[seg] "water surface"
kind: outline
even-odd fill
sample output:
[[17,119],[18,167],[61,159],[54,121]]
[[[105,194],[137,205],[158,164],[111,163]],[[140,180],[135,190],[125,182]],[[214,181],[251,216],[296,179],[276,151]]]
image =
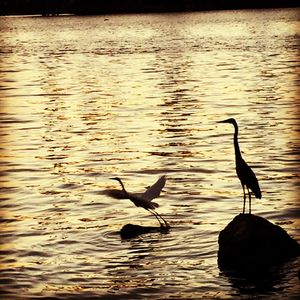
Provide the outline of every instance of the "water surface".
[[[134,299],[204,299],[255,298],[289,299],[300,295],[300,284],[297,276],[300,260],[293,260],[282,266],[275,276],[258,285],[226,276],[217,267],[218,234],[242,209],[242,189],[235,173],[232,139],[233,127],[229,124],[216,124],[220,120],[234,116],[240,125],[240,146],[246,161],[251,165],[259,180],[263,196],[261,200],[253,200],[253,212],[281,226],[299,242],[300,212],[299,185],[299,39],[300,31],[299,9],[236,11],[82,17],[67,16],[54,18],[26,17],[0,17],[0,68],[1,142],[1,292],[6,299],[54,297],[64,299],[95,296],[100,298],[119,297]],[[165,173],[169,178],[160,198],[158,211],[167,219],[172,228],[168,234],[154,233],[122,241],[118,231],[127,223],[156,226],[156,219],[146,211],[135,207],[129,201],[109,199],[102,190],[118,187],[109,177],[118,176],[123,179],[129,191],[142,191]]]

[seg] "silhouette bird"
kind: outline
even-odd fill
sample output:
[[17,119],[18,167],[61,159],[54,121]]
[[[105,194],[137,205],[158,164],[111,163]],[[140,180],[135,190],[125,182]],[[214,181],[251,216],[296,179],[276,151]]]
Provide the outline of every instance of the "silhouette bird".
[[160,206],[151,200],[158,197],[166,182],[166,176],[161,176],[153,185],[146,189],[146,191],[142,193],[130,193],[126,190],[122,181],[119,177],[109,178],[115,180],[119,182],[123,190],[106,190],[107,195],[116,199],[128,199],[132,201],[137,207],[141,207],[145,209],[155,216],[159,223],[161,227],[164,227],[163,223],[161,223],[161,219],[168,229],[170,227],[166,220],[159,214],[154,209]]
[[236,165],[236,172],[239,179],[240,179],[243,190],[244,197],[243,212],[244,214],[245,212],[246,194],[245,189],[245,185],[246,187],[248,192],[249,200],[249,214],[251,214],[251,194],[249,190],[249,189],[254,193],[256,198],[261,199],[261,191],[259,186],[258,181],[253,171],[252,170],[244,160],[241,155],[241,154],[238,142],[238,126],[236,120],[232,118],[222,121],[217,122],[220,123],[229,123],[233,125],[235,129],[234,136],[235,161]]

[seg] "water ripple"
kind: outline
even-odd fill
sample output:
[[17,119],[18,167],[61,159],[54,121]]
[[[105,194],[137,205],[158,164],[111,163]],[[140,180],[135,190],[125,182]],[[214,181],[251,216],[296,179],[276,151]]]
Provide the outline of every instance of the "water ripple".
[[[104,23],[104,16],[46,18],[28,17],[0,18],[6,24],[0,28],[1,52],[0,78],[1,156],[0,162],[1,194],[0,236],[1,294],[6,299],[88,299],[93,298],[159,299],[174,298],[178,299],[271,297],[290,298],[300,293],[296,275],[300,260],[295,260],[272,281],[267,291],[260,291],[220,272],[217,265],[218,233],[242,208],[242,189],[234,171],[233,126],[216,123],[229,117],[236,117],[240,127],[239,143],[244,157],[254,169],[262,188],[263,199],[253,201],[253,211],[280,225],[299,241],[299,96],[298,77],[299,59],[297,52],[299,33],[299,14],[296,10],[275,10],[109,16]],[[158,226],[157,220],[147,211],[135,206],[128,200],[110,199],[103,191],[120,187],[108,178],[120,176],[130,192],[141,192],[161,175],[167,175],[167,183],[157,201],[157,211],[167,219],[171,226],[170,232],[145,234],[128,240],[121,240],[120,229],[129,223],[147,226]]]

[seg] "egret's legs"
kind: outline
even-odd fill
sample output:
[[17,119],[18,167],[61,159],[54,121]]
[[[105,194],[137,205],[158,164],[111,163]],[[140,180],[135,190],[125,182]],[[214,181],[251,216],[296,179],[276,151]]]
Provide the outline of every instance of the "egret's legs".
[[145,209],[148,211],[155,216],[155,217],[158,221],[160,225],[160,227],[164,227],[159,218],[157,214],[153,211],[147,208]]
[[154,215],[159,222],[161,227],[164,227],[163,223],[161,223],[160,219],[165,223],[166,227],[166,228],[170,228],[170,226],[164,218],[159,214],[155,211],[150,209],[147,209],[148,211]]
[[161,215],[156,212],[155,213],[156,215],[161,218],[161,220],[165,223],[166,227],[166,228],[170,228],[170,226],[167,222]]

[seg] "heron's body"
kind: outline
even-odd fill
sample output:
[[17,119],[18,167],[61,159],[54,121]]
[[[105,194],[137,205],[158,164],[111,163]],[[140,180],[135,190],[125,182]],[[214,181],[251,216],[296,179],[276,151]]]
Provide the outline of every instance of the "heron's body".
[[239,146],[238,141],[238,126],[236,120],[232,118],[230,118],[230,119],[219,122],[222,123],[229,123],[233,125],[235,129],[234,136],[235,161],[236,167],[236,172],[239,179],[243,188],[244,197],[243,214],[245,211],[245,206],[246,198],[245,187],[247,188],[249,199],[249,213],[251,213],[251,194],[249,190],[249,189],[254,193],[256,198],[261,199],[261,191],[259,186],[258,181],[254,173],[242,157]]
[[158,179],[156,183],[151,186],[143,193],[131,193],[126,190],[124,185],[121,179],[117,177],[110,179],[117,180],[120,184],[123,190],[108,190],[107,193],[110,196],[117,199],[128,199],[132,201],[137,207],[142,207],[150,212],[156,217],[162,227],[161,219],[165,223],[166,227],[169,227],[168,223],[155,211],[155,208],[159,207],[159,205],[151,200],[159,196],[161,191],[165,184],[166,180],[165,176],[163,176]]
[[261,193],[257,178],[252,170],[247,164],[242,157],[237,163],[236,161],[236,171],[237,175],[240,180],[242,185],[244,185],[250,189],[254,194],[256,198],[261,199]]

